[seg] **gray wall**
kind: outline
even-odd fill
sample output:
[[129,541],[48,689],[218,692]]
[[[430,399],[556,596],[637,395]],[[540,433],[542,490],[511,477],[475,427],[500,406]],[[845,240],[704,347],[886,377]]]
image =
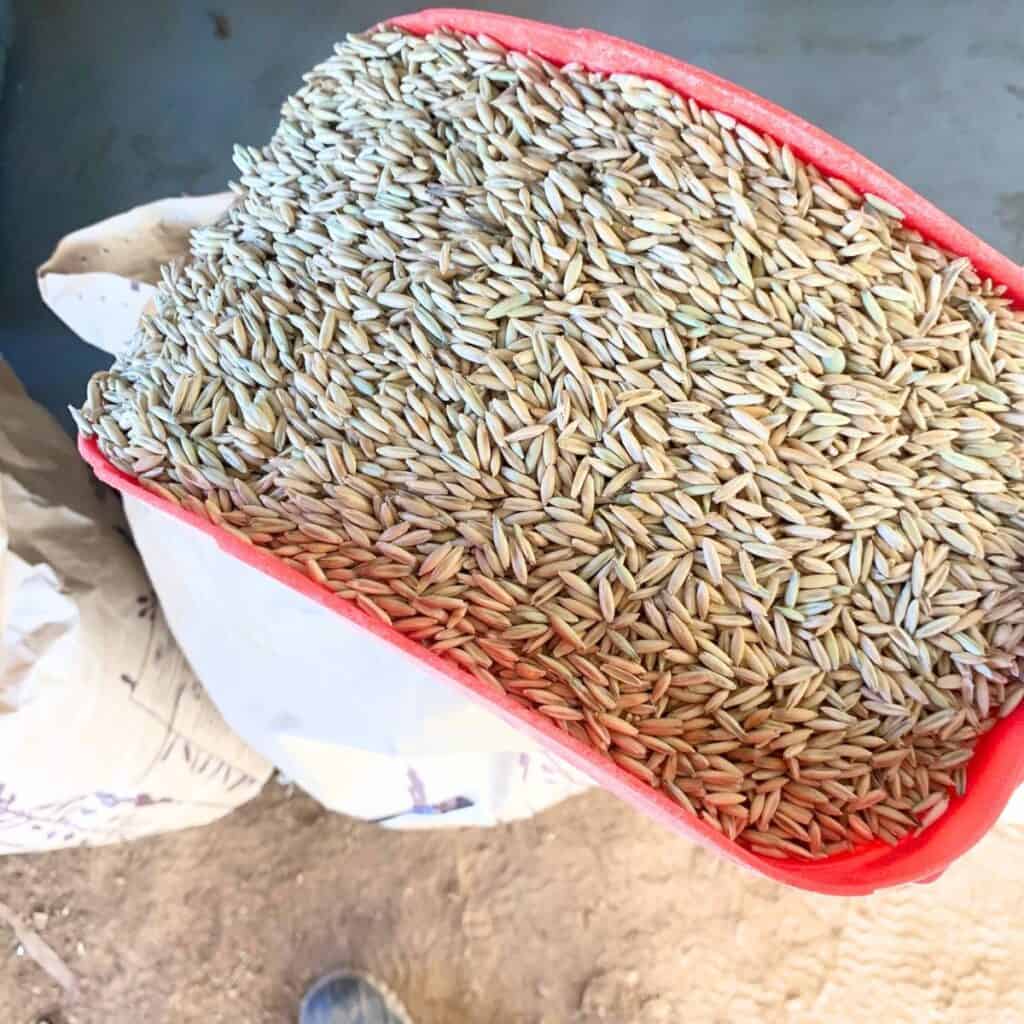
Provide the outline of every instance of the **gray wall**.
[[[132,205],[176,193],[220,190],[230,173],[231,142],[259,143],[269,137],[281,99],[341,34],[415,7],[411,2],[365,6],[338,0],[65,0],[15,0],[17,28],[0,122],[0,349],[36,397],[55,410],[78,398],[88,374],[106,360],[73,338],[38,301],[33,272],[62,234]],[[646,3],[635,0],[505,0],[471,5],[571,25],[582,24],[635,40],[714,71],[798,113],[870,156],[1011,257],[1024,260],[1024,7],[1005,0],[974,2],[784,0]]]

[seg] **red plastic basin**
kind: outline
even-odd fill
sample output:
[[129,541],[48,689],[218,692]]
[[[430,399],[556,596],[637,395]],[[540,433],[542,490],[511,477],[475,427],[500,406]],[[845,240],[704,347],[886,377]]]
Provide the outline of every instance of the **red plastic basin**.
[[[152,494],[106,460],[93,439],[79,438],[79,450],[101,480],[211,536],[224,551],[362,627],[381,640],[432,666],[461,692],[478,701],[650,817],[762,875],[799,888],[836,895],[862,895],[884,887],[934,879],[985,835],[997,820],[1016,787],[1024,781],[1024,707],[1000,722],[980,740],[970,764],[966,796],[952,800],[949,810],[934,826],[891,847],[879,842],[817,862],[781,861],[763,857],[744,849],[582,743],[562,732],[544,716],[527,710],[314,582],[264,551],[251,546],[185,510]],[[393,19],[390,23],[421,36],[441,27],[491,37],[509,49],[533,53],[557,64],[577,63],[597,72],[642,74],[711,109],[721,111],[789,146],[795,154],[861,192],[871,192],[896,205],[906,214],[906,222],[932,242],[970,260],[979,271],[1007,287],[1007,294],[1018,304],[1024,303],[1024,270],[864,157],[796,116],[716,76],[646,48],[590,30],[571,30],[512,17],[455,9],[433,9]]]

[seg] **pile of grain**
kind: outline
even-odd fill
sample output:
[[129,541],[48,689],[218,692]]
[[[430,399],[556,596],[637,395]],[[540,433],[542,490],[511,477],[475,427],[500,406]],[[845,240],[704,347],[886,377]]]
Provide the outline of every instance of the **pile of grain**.
[[878,837],[890,842],[937,819],[964,784],[974,739],[1024,696],[1015,674],[1024,636],[1021,429],[1024,425],[1024,324],[993,284],[902,226],[900,211],[824,176],[770,139],[646,80],[555,67],[482,40],[439,33],[424,40],[390,29],[350,39],[288,99],[271,145],[236,149],[238,204],[222,222],[195,235],[190,263],[165,269],[157,310],[112,370],[94,377],[78,421],[109,459],[159,493],[256,544],[547,717],[726,834],[767,856],[817,858]]

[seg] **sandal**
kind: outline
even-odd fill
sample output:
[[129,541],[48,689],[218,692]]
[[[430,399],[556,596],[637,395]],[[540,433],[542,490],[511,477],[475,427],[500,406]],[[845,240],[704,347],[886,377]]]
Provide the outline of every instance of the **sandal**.
[[352,970],[341,970],[325,976],[312,985],[303,998],[299,1016],[299,1024],[413,1024],[412,1019],[398,998],[385,986],[367,974]]

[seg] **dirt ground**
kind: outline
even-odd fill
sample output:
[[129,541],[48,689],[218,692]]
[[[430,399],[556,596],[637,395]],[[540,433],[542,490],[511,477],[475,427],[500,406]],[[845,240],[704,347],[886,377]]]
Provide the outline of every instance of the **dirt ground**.
[[0,923],[0,1021],[9,1024],[263,1024],[293,1021],[300,992],[321,972],[343,963],[371,969],[401,993],[420,1024],[706,1024],[843,1021],[927,1024],[1014,1024],[1024,1019],[1024,833],[1004,829],[993,834],[939,881],[851,901],[802,894],[756,878],[667,833],[601,792],[580,796],[530,821],[491,830],[390,832],[326,813],[310,800],[272,783],[258,800],[211,827],[110,848],[0,859],[0,898],[62,958],[77,978],[78,996],[69,997],[44,973],[6,925]]

